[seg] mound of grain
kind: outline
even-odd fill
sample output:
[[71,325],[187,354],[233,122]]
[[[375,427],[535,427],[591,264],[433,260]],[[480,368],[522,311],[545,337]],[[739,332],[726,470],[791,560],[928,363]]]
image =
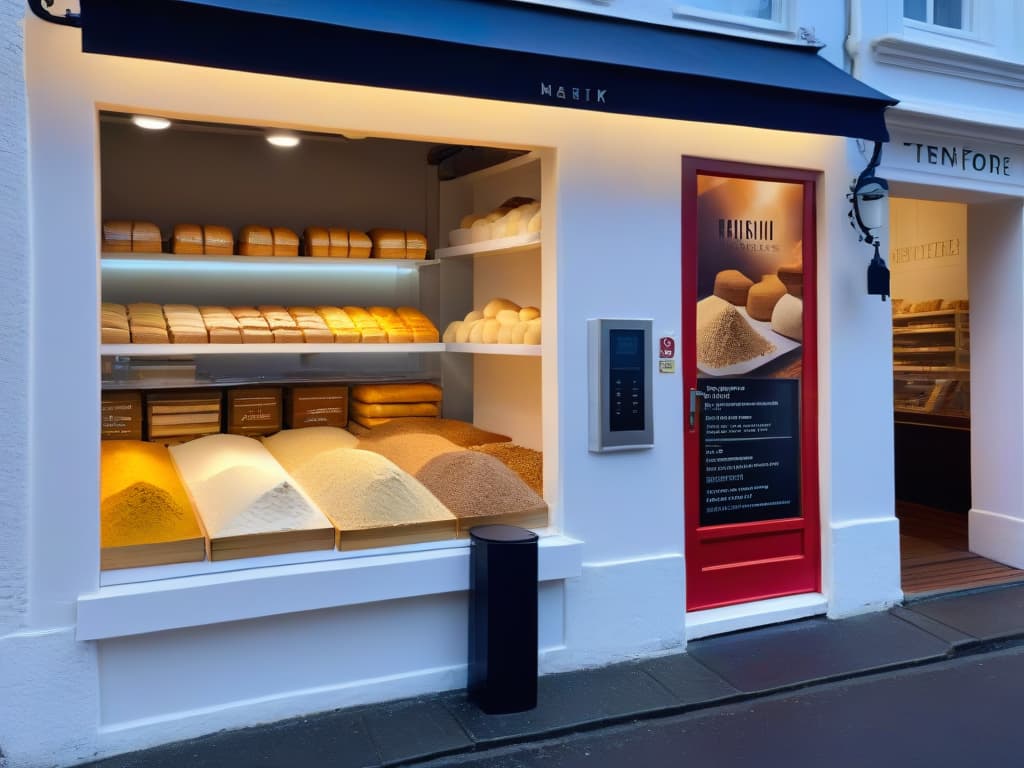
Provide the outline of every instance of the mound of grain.
[[755,331],[734,305],[713,296],[698,302],[697,313],[697,359],[699,364],[711,368],[721,368],[747,361],[774,351],[776,347]]
[[355,432],[360,438],[360,447],[365,447],[368,441],[401,434],[428,434],[440,436],[461,447],[466,447],[488,443],[511,441],[510,437],[480,429],[470,423],[453,419],[423,417],[394,420],[366,432]]
[[191,502],[166,447],[152,443],[128,440],[101,441],[100,503],[101,547],[112,547],[183,540],[202,536]]
[[361,447],[385,457],[404,471],[414,476],[428,461],[442,454],[462,449],[446,438],[430,434],[407,434],[405,435],[396,435],[360,442]]
[[269,476],[263,467],[235,466],[189,486],[199,512],[212,538],[303,530],[327,529],[331,527],[330,523],[292,483],[282,469]]
[[357,449],[337,449],[315,457],[295,473],[295,479],[306,493],[342,532],[377,528],[411,523],[453,520],[453,515],[417,480],[384,457],[369,451]]
[[522,478],[531,489],[539,495],[543,495],[543,454],[538,451],[508,442],[506,443],[491,443],[472,447],[469,449],[495,457]]
[[544,507],[546,503],[518,475],[495,457],[475,451],[466,450],[441,455],[428,462],[416,476],[459,520],[508,514],[519,514]]
[[317,455],[340,448],[356,448],[359,439],[343,428],[322,426],[287,430],[283,430],[269,437],[261,438],[263,445],[288,472],[292,473]]
[[145,482],[138,482],[101,501],[101,547],[115,547],[181,540],[200,536],[193,514],[182,508],[166,490]]

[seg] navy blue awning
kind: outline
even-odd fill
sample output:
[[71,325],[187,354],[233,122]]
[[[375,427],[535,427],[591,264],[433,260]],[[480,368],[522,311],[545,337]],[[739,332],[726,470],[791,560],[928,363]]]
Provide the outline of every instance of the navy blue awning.
[[646,24],[504,0],[232,0],[191,2],[176,0],[81,0],[83,51],[309,79],[637,115],[740,125],[887,141],[884,110],[897,101],[869,87],[822,58],[812,46],[785,45]]

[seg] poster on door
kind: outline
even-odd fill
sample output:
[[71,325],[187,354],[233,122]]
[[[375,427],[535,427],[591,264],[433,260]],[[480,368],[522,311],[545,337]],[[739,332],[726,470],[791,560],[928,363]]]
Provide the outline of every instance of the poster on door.
[[705,526],[800,517],[800,393],[804,321],[803,312],[803,185],[796,183],[748,179],[700,174],[697,178],[697,298],[696,347],[698,386],[704,396],[701,423],[700,525]]

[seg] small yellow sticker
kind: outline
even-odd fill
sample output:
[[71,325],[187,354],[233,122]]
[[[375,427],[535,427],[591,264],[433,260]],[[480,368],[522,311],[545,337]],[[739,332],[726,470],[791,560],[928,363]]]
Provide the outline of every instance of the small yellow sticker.
[[675,363],[675,359],[663,359],[659,361],[659,373],[676,373]]

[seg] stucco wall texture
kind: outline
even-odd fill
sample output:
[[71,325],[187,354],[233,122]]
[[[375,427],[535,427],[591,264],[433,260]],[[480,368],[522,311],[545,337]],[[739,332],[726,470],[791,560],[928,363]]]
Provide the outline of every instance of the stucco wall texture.
[[28,518],[27,509],[27,465],[28,363],[29,271],[26,95],[25,91],[24,38],[25,3],[20,0],[0,0],[0,287],[0,458],[0,638],[23,625],[27,609],[26,560]]

